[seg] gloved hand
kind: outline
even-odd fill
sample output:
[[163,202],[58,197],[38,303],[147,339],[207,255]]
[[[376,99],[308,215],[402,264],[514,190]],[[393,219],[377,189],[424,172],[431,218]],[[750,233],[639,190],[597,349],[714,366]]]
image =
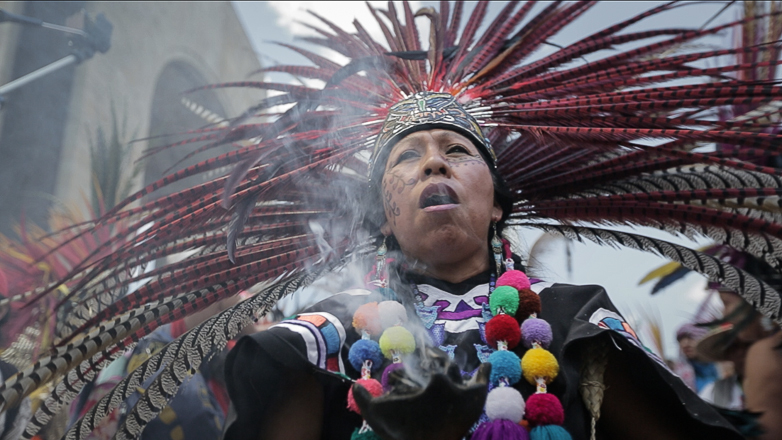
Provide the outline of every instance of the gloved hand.
[[481,415],[487,395],[487,385],[491,367],[489,363],[482,364],[472,379],[467,384],[463,381],[458,367],[450,362],[446,354],[439,350],[428,348],[424,360],[420,362],[425,387],[421,386],[422,378],[417,379],[405,369],[395,370],[389,376],[389,383],[393,387],[390,393],[375,398],[359,384],[353,384],[353,394],[365,420],[379,436],[386,440],[460,440],[465,436]]

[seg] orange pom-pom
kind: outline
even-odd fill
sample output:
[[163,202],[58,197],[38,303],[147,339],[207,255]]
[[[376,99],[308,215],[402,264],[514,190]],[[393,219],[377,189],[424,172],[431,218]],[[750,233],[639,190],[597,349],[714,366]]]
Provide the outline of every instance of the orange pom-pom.
[[362,330],[373,336],[377,336],[382,333],[382,329],[377,302],[369,302],[358,307],[353,316],[352,326],[360,333]]

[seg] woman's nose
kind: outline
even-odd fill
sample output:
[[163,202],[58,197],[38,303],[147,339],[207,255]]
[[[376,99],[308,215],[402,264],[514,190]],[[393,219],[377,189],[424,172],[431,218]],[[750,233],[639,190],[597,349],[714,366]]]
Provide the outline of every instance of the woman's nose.
[[434,167],[427,167],[424,172],[428,176],[432,175],[433,174],[439,174],[437,173],[444,175],[446,174],[446,169],[443,165],[438,168]]
[[430,151],[423,165],[423,172],[425,176],[440,175],[449,176],[451,169],[446,159],[442,155],[440,151]]

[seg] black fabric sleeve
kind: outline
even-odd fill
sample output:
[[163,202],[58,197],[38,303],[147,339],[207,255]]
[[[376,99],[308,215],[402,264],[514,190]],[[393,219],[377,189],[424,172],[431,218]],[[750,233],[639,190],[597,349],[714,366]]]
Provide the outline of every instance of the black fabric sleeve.
[[611,316],[620,314],[602,287],[598,286],[576,286],[557,284],[541,291],[542,312],[540,316],[551,324],[554,337],[550,350],[560,362],[560,374],[548,389],[559,395],[567,416],[565,426],[576,440],[588,438],[590,418],[579,393],[580,374],[584,361],[584,353],[597,338],[605,338],[613,356],[621,356],[621,364],[628,367],[626,372],[636,387],[639,399],[651,398],[670,414],[670,418],[658,422],[674,424],[691,438],[728,439],[738,439],[743,438],[713,408],[702,400],[665,366],[664,362],[643,347],[628,326],[614,320]]
[[[346,397],[352,382],[335,374],[318,368],[307,360],[307,345],[300,335],[284,328],[273,328],[241,338],[228,356],[226,363],[226,385],[232,404],[234,419],[225,432],[224,440],[255,440],[275,406],[285,399],[285,390],[289,385],[287,372],[293,370],[312,374],[324,388],[324,422],[322,439],[349,439],[353,430],[361,425],[362,417],[346,409]],[[346,331],[346,340],[341,354],[344,359],[346,373],[351,377],[357,377],[357,373],[347,362],[347,352],[350,346],[358,337],[351,324],[353,312],[360,305],[379,298],[373,295],[359,295],[339,294],[331,297],[306,310],[305,313],[326,312],[339,319]]]

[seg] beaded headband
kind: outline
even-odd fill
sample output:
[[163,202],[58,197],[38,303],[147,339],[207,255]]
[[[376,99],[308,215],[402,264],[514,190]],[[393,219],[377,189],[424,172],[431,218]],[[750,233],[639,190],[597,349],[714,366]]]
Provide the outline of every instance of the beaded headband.
[[475,118],[464,109],[451,94],[440,92],[417,92],[411,96],[391,106],[376,141],[369,164],[369,174],[370,180],[375,172],[375,166],[380,160],[382,154],[387,154],[387,149],[405,136],[417,131],[442,128],[454,131],[466,136],[491,160],[491,165],[496,167],[496,156],[489,142]]

